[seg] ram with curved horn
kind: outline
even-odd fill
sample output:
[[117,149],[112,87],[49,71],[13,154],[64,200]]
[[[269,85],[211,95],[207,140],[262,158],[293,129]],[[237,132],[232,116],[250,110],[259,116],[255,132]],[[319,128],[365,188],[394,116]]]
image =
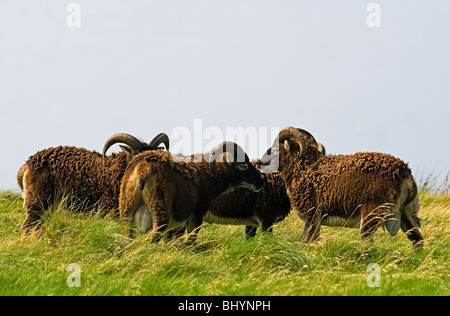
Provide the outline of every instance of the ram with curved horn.
[[303,234],[303,239],[308,242],[316,239],[319,235],[321,225],[352,227],[359,228],[362,238],[372,240],[374,232],[380,226],[386,229],[391,235],[395,235],[400,228],[412,243],[415,250],[420,250],[423,245],[423,238],[420,232],[420,221],[418,217],[419,206],[417,186],[407,163],[399,159],[387,154],[373,152],[361,152],[350,155],[328,156],[320,154],[321,146],[317,143],[312,135],[306,131],[288,126],[280,132],[271,149],[262,159],[261,170],[267,172],[279,170],[284,181],[292,208],[305,223]]
[[[276,173],[262,173],[261,175],[264,185],[263,189],[259,192],[252,192],[246,189],[237,189],[220,196],[212,202],[208,211],[204,219],[206,222],[226,225],[244,225],[244,236],[247,238],[255,236],[258,227],[262,234],[272,231],[273,225],[283,220],[289,214],[291,210],[289,197],[287,195],[283,180],[279,172]],[[325,148],[322,144],[318,143],[318,148],[321,154],[326,155]],[[251,162],[257,169],[262,163],[259,159]],[[266,158],[271,156],[271,147],[266,152]]]
[[[23,192],[24,204],[27,215],[21,229],[24,236],[34,229],[39,227],[39,223],[43,213],[56,201],[65,197],[78,204],[81,209],[87,210],[97,207],[107,211],[113,211],[118,209],[118,200],[120,189],[120,182],[127,166],[133,156],[143,152],[158,149],[159,144],[164,143],[167,149],[169,148],[168,136],[162,133],[158,135],[148,144],[139,140],[130,134],[120,133],[112,136],[105,144],[103,156],[98,152],[76,147],[60,146],[43,150],[31,156],[20,169],[17,176],[18,182]],[[105,156],[106,150],[115,143],[122,143],[127,146],[121,146],[124,152]]]
[[[145,233],[152,230],[150,240],[155,241],[159,240],[164,232],[169,232],[168,236],[172,235],[174,231],[183,232],[185,227],[191,239],[195,239],[211,202],[220,195],[236,188],[245,188],[256,192],[261,190],[263,186],[259,171],[250,163],[248,157],[240,146],[232,142],[224,142],[215,147],[210,153],[192,155],[182,159],[167,152],[159,151],[146,152],[135,156],[127,168],[122,181],[119,202],[120,216],[126,226],[126,234],[131,237],[134,235],[134,225],[140,231]],[[223,156],[225,161],[220,160]]]

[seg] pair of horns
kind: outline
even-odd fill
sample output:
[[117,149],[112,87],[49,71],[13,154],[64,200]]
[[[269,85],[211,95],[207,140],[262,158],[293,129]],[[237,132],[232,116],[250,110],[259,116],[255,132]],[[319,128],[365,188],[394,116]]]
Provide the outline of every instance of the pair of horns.
[[103,157],[105,158],[106,153],[111,146],[117,143],[122,143],[128,145],[132,150],[135,154],[140,153],[147,150],[156,150],[160,144],[164,144],[167,150],[169,150],[169,137],[165,133],[161,133],[156,136],[149,144],[142,142],[135,137],[129,134],[123,133],[119,133],[110,137],[106,142],[103,149]]
[[211,152],[209,160],[211,170],[215,173],[217,172],[216,165],[216,161],[219,156],[225,153],[231,154],[230,162],[248,162],[249,158],[243,149],[237,144],[233,142],[229,141],[225,141],[215,147]]
[[326,153],[325,147],[320,143],[318,143],[315,139],[310,133],[305,130],[297,128],[291,127],[287,127],[280,131],[278,139],[279,143],[283,143],[286,140],[291,139],[299,145],[300,151],[299,158],[304,153],[308,145],[314,145],[317,147],[318,151],[325,155]]

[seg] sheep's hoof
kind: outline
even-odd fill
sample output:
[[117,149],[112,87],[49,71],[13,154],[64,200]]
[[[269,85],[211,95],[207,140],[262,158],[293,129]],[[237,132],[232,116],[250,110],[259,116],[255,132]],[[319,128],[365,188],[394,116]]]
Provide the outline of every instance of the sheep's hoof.
[[419,252],[423,249],[424,243],[424,241],[422,240],[418,241],[414,241],[413,243],[413,247],[415,252]]

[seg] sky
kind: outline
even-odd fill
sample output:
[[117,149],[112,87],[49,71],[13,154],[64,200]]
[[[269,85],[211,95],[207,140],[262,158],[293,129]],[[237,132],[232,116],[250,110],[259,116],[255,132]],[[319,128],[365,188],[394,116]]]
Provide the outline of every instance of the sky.
[[[327,0],[153,0],[107,1],[93,0],[73,1],[51,0],[0,0],[0,131],[2,138],[0,161],[0,190],[18,190],[16,175],[21,165],[33,154],[42,149],[62,145],[77,146],[99,151],[108,137],[118,132],[127,132],[149,142],[159,132],[166,132],[172,139],[181,129],[204,137],[208,130],[221,130],[225,141],[227,129],[255,130],[265,137],[254,151],[249,140],[242,145],[252,158],[258,158],[271,143],[270,129],[293,126],[305,129],[326,147],[328,154],[349,154],[360,151],[373,151],[390,153],[408,162],[417,178],[429,174],[448,174],[450,170],[450,35],[450,0],[398,0],[381,1]],[[204,143],[180,150],[186,154],[210,149],[211,140],[205,139]],[[380,11],[367,10],[369,3],[375,3]],[[378,25],[367,23],[376,14]]]

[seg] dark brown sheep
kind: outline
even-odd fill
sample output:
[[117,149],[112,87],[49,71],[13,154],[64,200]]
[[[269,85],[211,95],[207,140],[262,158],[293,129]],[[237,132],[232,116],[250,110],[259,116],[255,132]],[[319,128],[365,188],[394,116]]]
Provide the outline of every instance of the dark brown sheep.
[[[152,229],[151,240],[155,241],[159,240],[165,231],[172,231],[183,232],[185,226],[191,240],[195,239],[211,202],[221,194],[235,188],[244,187],[257,192],[261,190],[263,186],[259,171],[250,163],[247,156],[240,146],[231,142],[224,142],[216,147],[210,154],[193,155],[189,157],[174,156],[167,152],[146,152],[136,156],[127,168],[122,181],[119,203],[120,215],[126,226],[126,235],[133,237],[132,225],[136,224],[139,231],[146,232]],[[227,162],[215,161],[226,153]],[[236,159],[240,156],[244,159]]]
[[155,149],[163,142],[168,149],[170,143],[166,134],[160,134],[149,144],[140,141],[130,135],[121,133],[113,136],[105,143],[104,152],[113,144],[119,142],[127,144],[129,146],[122,146],[123,152],[105,157],[99,153],[82,148],[61,146],[43,150],[31,156],[28,160],[20,169],[17,176],[18,182],[23,192],[24,204],[27,215],[21,229],[24,236],[31,230],[38,227],[39,220],[46,209],[60,198],[66,196],[79,205],[81,209],[97,207],[110,211],[118,208],[118,199],[120,191],[120,182],[130,159],[136,154],[148,150]]
[[305,131],[289,127],[280,131],[279,135],[272,148],[271,155],[265,155],[261,160],[261,170],[269,172],[273,163],[279,158],[278,169],[283,177],[292,208],[305,223],[303,237],[305,241],[311,241],[318,237],[321,225],[353,227],[359,227],[362,237],[371,240],[374,233],[379,226],[383,226],[391,235],[395,235],[400,228],[412,242],[415,250],[421,249],[423,245],[423,238],[420,232],[420,221],[417,216],[419,209],[417,186],[412,176],[410,168],[403,161],[388,154],[370,152],[336,156],[324,156],[319,152],[317,143],[312,135]]
[[[289,198],[287,195],[283,181],[279,173],[260,174],[264,184],[263,189],[259,192],[254,192],[247,189],[237,189],[220,196],[212,202],[204,219],[204,221],[211,223],[230,225],[245,225],[244,232],[246,238],[255,236],[258,226],[263,234],[269,231],[271,231],[273,224],[283,220],[291,211]],[[252,163],[256,168],[258,163]]]
[[[284,183],[280,173],[262,173],[261,177],[264,183],[264,189],[257,193],[244,189],[237,189],[229,193],[225,193],[212,202],[210,207],[204,219],[206,222],[219,224],[234,225],[245,225],[244,234],[246,238],[254,237],[259,226],[262,233],[271,232],[273,224],[282,221],[289,213],[291,209],[289,197],[287,195]],[[322,144],[318,143],[319,150],[323,155],[327,154],[325,148]],[[258,168],[259,160],[252,162],[255,167]],[[270,156],[271,147],[266,152]]]

